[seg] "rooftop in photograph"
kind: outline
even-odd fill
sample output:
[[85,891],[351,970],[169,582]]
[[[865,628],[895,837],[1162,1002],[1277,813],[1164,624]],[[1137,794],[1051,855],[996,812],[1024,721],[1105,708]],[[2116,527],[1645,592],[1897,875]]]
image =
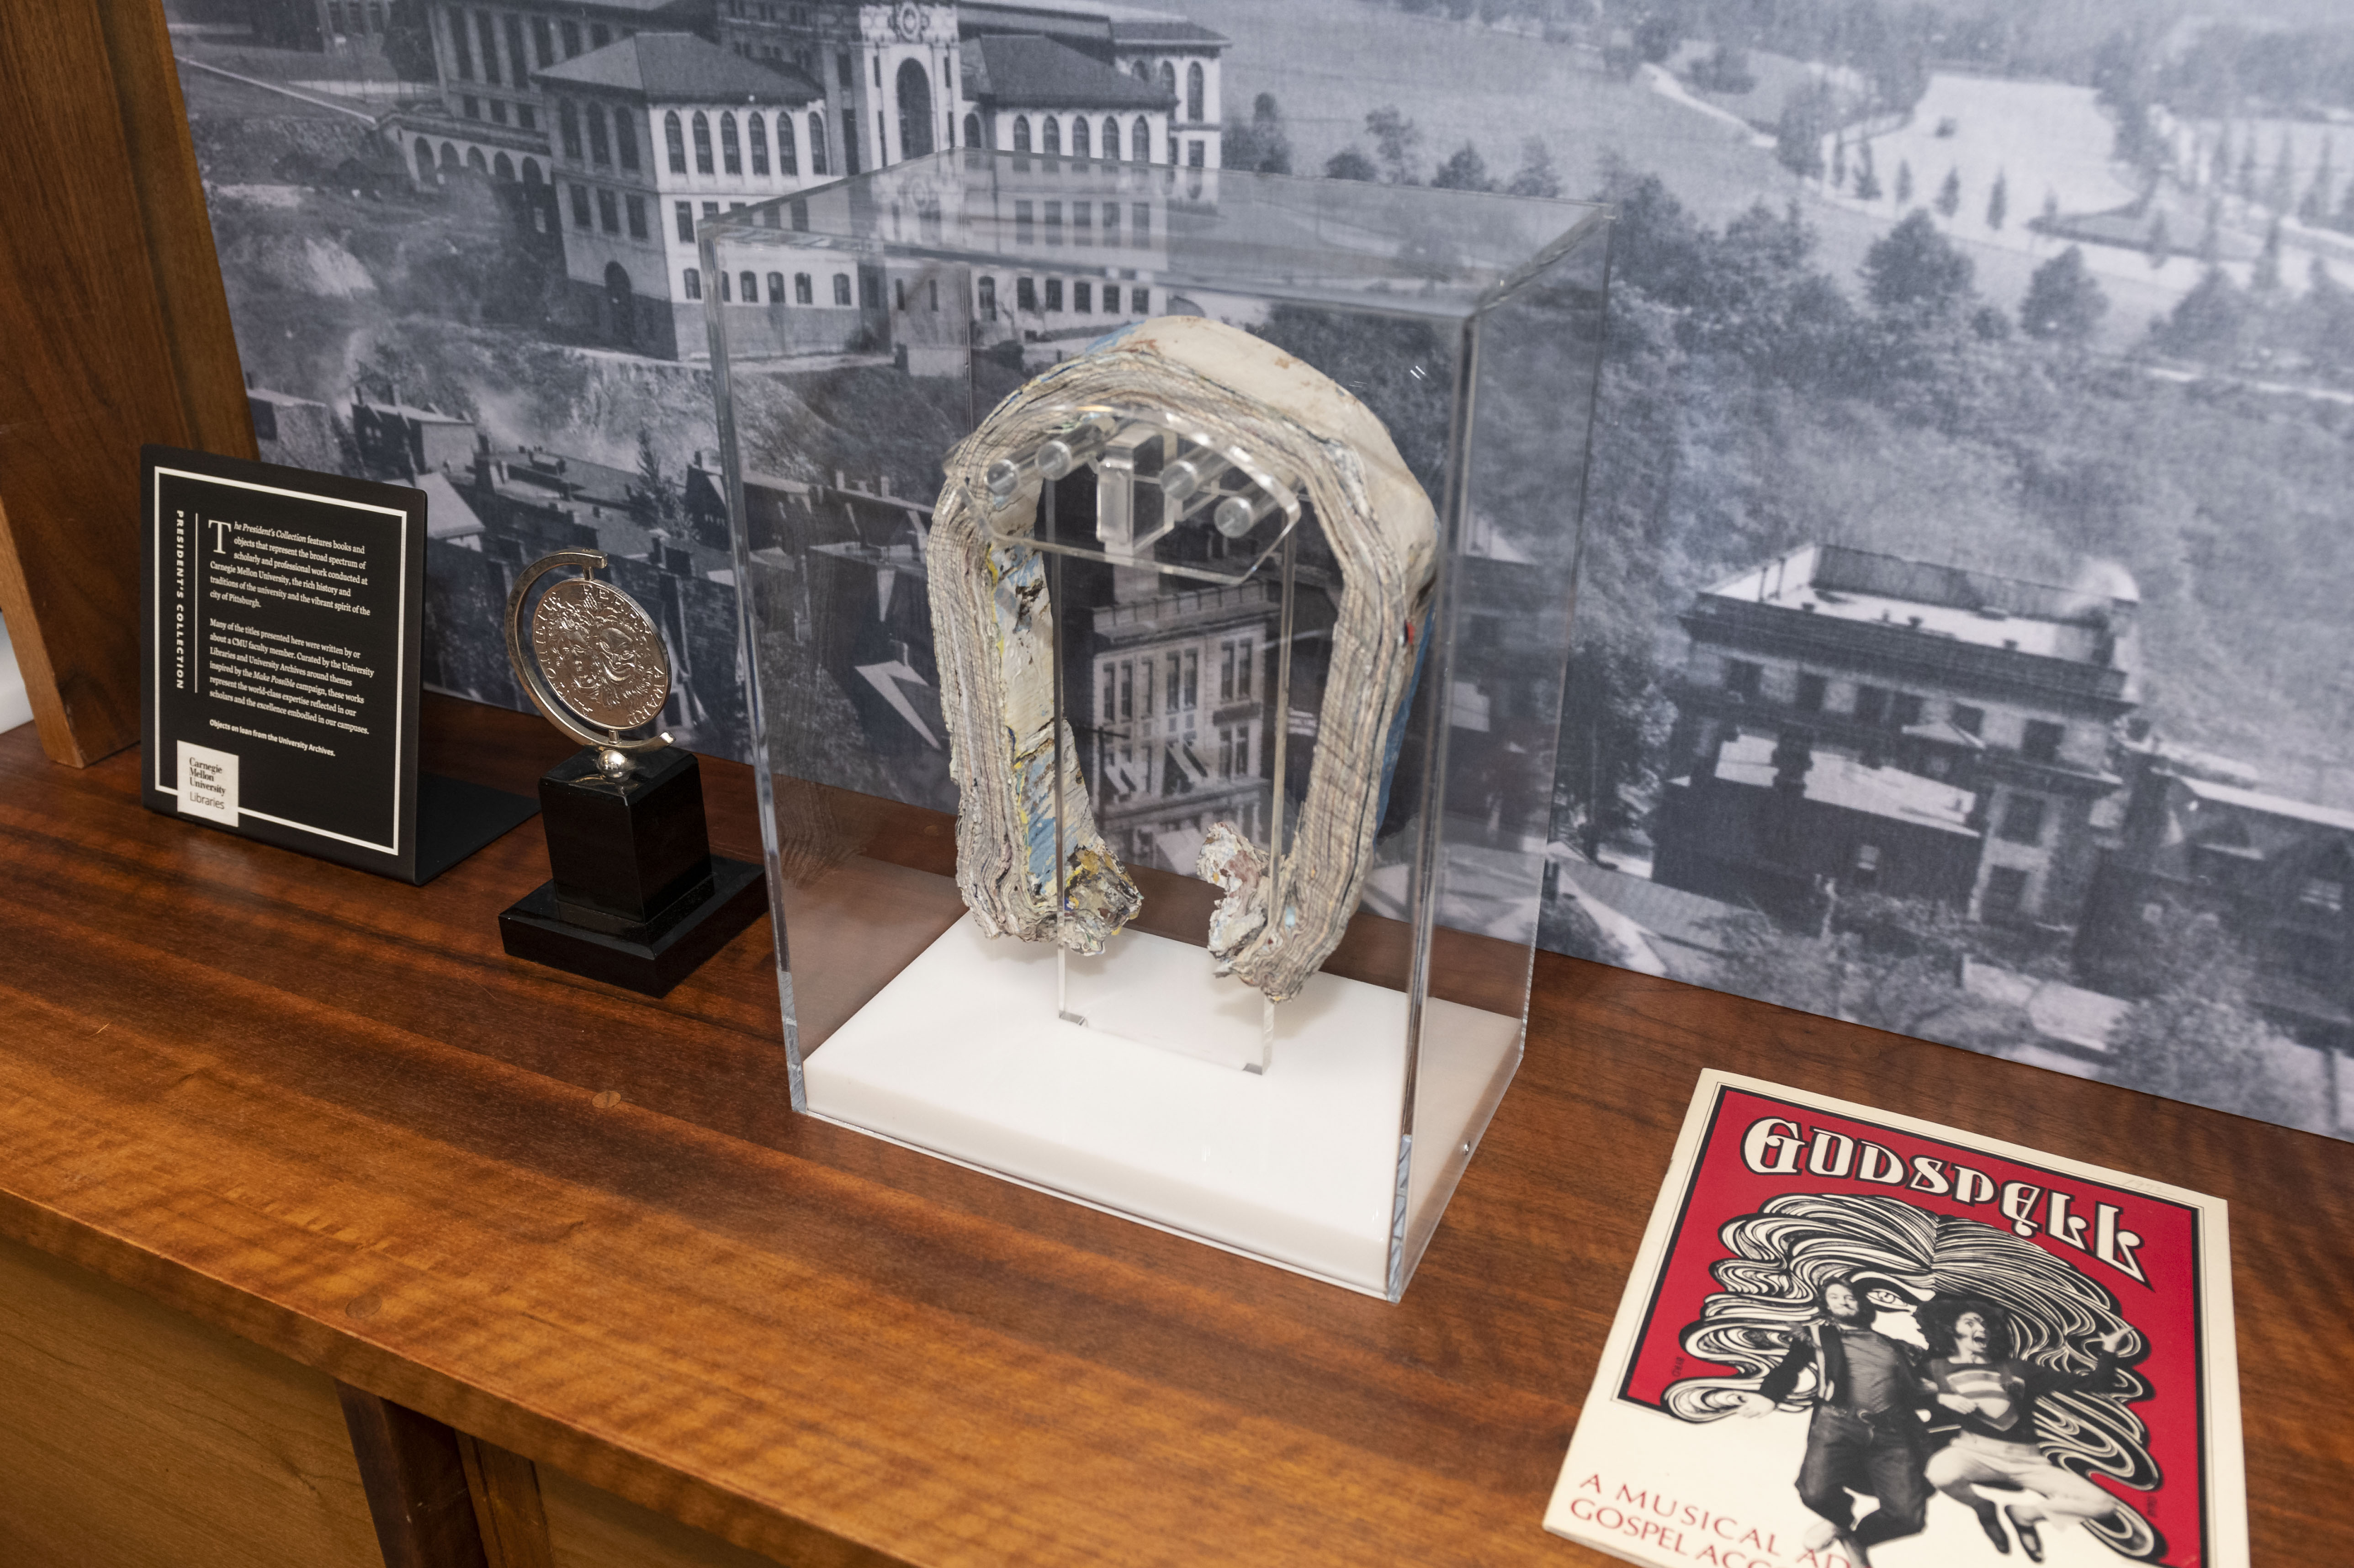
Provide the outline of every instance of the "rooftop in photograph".
[[471,425],[472,421],[464,416],[447,413],[429,408],[420,408],[395,402],[378,402],[355,396],[354,408],[379,418],[396,418],[428,424]]
[[2065,588],[1829,545],[1808,545],[1708,589],[1703,597],[1758,604],[1850,621],[1885,624],[1960,642],[2104,667],[2116,662],[2118,636],[2130,623],[2139,593],[2129,573],[2113,564],[2087,562],[2080,587]]
[[715,103],[801,104],[823,98],[823,90],[789,63],[751,60],[686,32],[642,32],[535,73],[537,82],[633,92],[653,100]]
[[1111,23],[1114,38],[1122,45],[1135,47],[1153,45],[1224,47],[1231,41],[1214,30],[1190,21],[1117,7],[1107,7],[1112,13]]
[[1171,93],[1159,86],[1132,77],[1061,41],[1039,35],[986,34],[973,40],[964,56],[968,91],[980,101],[1001,108],[1086,109],[1167,109],[1173,102]]
[[1213,30],[1168,11],[1088,0],[965,0],[959,7],[959,28],[968,36],[994,32],[1057,33],[1099,38],[1109,37],[1129,47],[1155,45],[1223,47],[1231,41]]
[[2346,832],[2354,832],[2354,812],[2193,778],[2177,776],[2181,786],[2200,802],[2231,806],[2260,814],[2298,821]]
[[[1806,800],[1910,822],[1936,830],[1977,836],[1968,822],[1973,798],[1968,790],[1889,767],[1874,768],[1837,753],[1817,750],[1804,779]],[[1723,746],[1715,772],[1717,779],[1758,788],[1771,788],[1776,771],[1773,758],[1777,742],[1773,735],[1744,736]]]

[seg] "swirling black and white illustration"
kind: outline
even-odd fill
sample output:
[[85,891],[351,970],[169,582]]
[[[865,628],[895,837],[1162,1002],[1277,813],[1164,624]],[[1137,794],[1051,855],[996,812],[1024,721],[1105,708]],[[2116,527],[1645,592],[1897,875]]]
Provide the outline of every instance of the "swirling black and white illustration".
[[[2130,1329],[2113,1294],[2053,1255],[1990,1224],[1932,1213],[1893,1197],[1788,1193],[1724,1225],[1719,1235],[1733,1255],[1711,1270],[1719,1287],[1680,1338],[1687,1355],[1738,1369],[1734,1374],[1681,1380],[1666,1390],[1665,1408],[1681,1420],[1706,1424],[1737,1412],[1816,1317],[1819,1289],[1844,1280],[1878,1308],[1881,1331],[1918,1341],[1908,1314],[1935,1300],[1965,1298],[1993,1304],[2007,1315],[2018,1361],[2055,1372],[2082,1373],[2094,1361],[2091,1347],[2103,1337]],[[2153,1392],[2137,1367],[2143,1343],[2136,1332],[2105,1378],[2036,1401],[2034,1442],[2052,1463],[2082,1478],[2103,1477],[2126,1489],[2154,1491],[2164,1478],[2149,1451],[2148,1430],[2131,1407]],[[2085,1527],[2116,1552],[2133,1560],[2154,1561],[2165,1552],[2163,1538],[2134,1511],[2120,1507]],[[1783,1404],[1793,1410],[1808,1404],[1816,1372],[1809,1368]]]

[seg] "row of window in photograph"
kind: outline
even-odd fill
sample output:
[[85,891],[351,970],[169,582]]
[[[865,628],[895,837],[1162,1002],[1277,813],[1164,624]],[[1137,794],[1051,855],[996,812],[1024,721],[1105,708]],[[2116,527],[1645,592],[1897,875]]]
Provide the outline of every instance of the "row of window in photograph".
[[[1921,695],[1860,683],[1854,686],[1850,715],[1861,724],[1900,731],[1924,723],[1925,699]],[[2029,761],[2056,762],[2067,731],[2062,724],[2047,720],[2024,720],[2018,751]],[[1724,665],[1724,689],[1751,702],[1761,699],[1764,666],[1750,661],[1728,660]],[[1829,683],[1824,675],[1803,672],[1798,674],[1791,707],[1801,715],[1827,713]],[[1988,714],[1983,707],[1956,702],[1947,705],[1945,719],[1956,729],[1980,739]]]
[[[1119,121],[1110,115],[1103,118],[1099,143],[1095,136],[1086,117],[1075,116],[1070,121],[1068,155],[1080,160],[1093,159],[1097,144],[1106,162],[1122,162],[1122,141]],[[1059,156],[1066,154],[1063,125],[1058,116],[1044,115],[1034,146],[1030,116],[1015,115],[1012,127],[1012,152]],[[1129,162],[1150,163],[1151,131],[1149,118],[1140,115],[1134,119],[1128,136]],[[979,117],[968,115],[968,140],[980,133]],[[1169,163],[1176,163],[1176,139],[1172,136],[1168,143]]]
[[[535,16],[528,20],[533,53],[527,59],[525,48],[525,19],[513,12],[496,19],[487,10],[472,13],[471,30],[467,13],[453,5],[445,12],[446,34],[451,45],[450,56],[458,81],[472,82],[478,80],[475,42],[480,44],[480,81],[489,85],[529,89],[531,69],[546,69],[584,53],[583,23],[569,19],[552,23],[549,18]],[[601,49],[614,41],[614,30],[602,22],[586,24],[586,49]],[[504,31],[505,57],[503,69],[499,43]],[[631,29],[622,29],[622,37],[631,36]]]
[[[747,114],[740,125],[733,111],[719,113],[716,147],[711,116],[698,110],[684,117],[672,110],[663,119],[668,172],[678,176],[688,175],[690,135],[695,174],[744,175],[748,151],[750,174],[765,177],[771,174],[769,120],[758,111]],[[636,118],[627,111],[615,111],[609,119],[604,106],[565,99],[557,102],[558,132],[565,159],[635,173],[641,169]],[[801,172],[793,115],[780,111],[775,114],[775,173],[793,177]],[[828,174],[826,123],[821,112],[811,111],[806,118],[811,175]]]
[[[511,104],[505,99],[493,98],[488,101],[489,119],[492,123],[501,126],[513,125],[521,131],[535,132],[539,130],[536,111],[532,103],[520,101]],[[460,97],[461,116],[468,120],[479,122],[483,119],[483,100],[475,95],[469,94]]]
[[[1097,724],[1106,727],[1143,715],[1149,724],[1156,710],[1172,715],[1192,713],[1200,707],[1200,667],[1204,653],[1215,653],[1218,703],[1251,700],[1253,694],[1253,673],[1261,647],[1254,634],[1219,639],[1213,649],[1207,639],[1194,647],[1123,657],[1107,657],[1098,662],[1101,674]],[[1156,675],[1160,700],[1156,705]]]
[[[1140,744],[1097,736],[1096,768],[1102,796],[1108,801],[1123,801],[1155,793],[1163,797],[1190,793],[1197,781],[1207,786],[1256,778],[1253,768],[1254,729],[1248,725],[1215,726],[1217,749],[1214,758],[1204,748],[1197,750],[1200,738],[1190,717],[1182,732]],[[1244,817],[1236,825],[1248,836],[1256,831],[1256,814]]]
[[[807,271],[792,275],[789,300],[785,273],[767,271],[765,302],[760,286],[762,274],[747,270],[733,273],[723,270],[715,275],[720,302],[729,303],[810,306],[817,302],[815,280]],[[1022,313],[1059,313],[1065,312],[1065,280],[1040,280],[1023,276],[1015,280],[1015,310]],[[918,306],[931,313],[940,309],[938,279],[922,280],[914,289],[907,279],[894,280],[894,306],[903,314]],[[880,302],[872,298],[855,300],[850,274],[836,271],[831,275],[832,304],[841,308],[859,304],[874,309]],[[1097,314],[1097,284],[1091,281],[1075,281],[1069,285],[1070,314]],[[978,311],[983,321],[997,321],[1000,310],[996,279],[983,276],[977,283]],[[1149,316],[1151,313],[1151,291],[1143,285],[1126,288],[1127,316]],[[1101,283],[1101,314],[1122,315],[1122,284]],[[703,299],[704,282],[700,268],[684,268],[681,278],[684,298]]]
[[360,0],[327,0],[325,10],[328,32],[338,38],[354,33],[365,36],[380,36],[387,31],[387,15],[386,0],[367,0],[364,7]]
[[[1069,203],[1069,242],[1076,247],[1097,245],[1098,217],[1101,246],[1149,246],[1152,241],[1151,204],[1143,202],[1129,204],[1130,220],[1127,232],[1129,238],[1122,242],[1121,203],[1108,200],[1100,203],[1079,201]],[[1014,238],[1016,245],[1038,245],[1042,231],[1044,245],[1056,247],[1065,243],[1066,204],[1058,199],[1034,203],[1027,198],[1014,201]]]
[[[426,136],[418,136],[413,143],[419,183],[429,185],[440,183],[440,172],[455,173],[462,166],[477,174],[492,175],[501,182],[513,182],[518,177],[515,163],[505,151],[499,152],[487,162],[480,147],[470,147],[461,161],[455,145],[446,141],[440,144],[438,173],[433,150]],[[536,186],[544,183],[538,160],[525,154],[521,161],[521,180],[526,185]]]
[[[1101,121],[1099,140],[1086,116],[1072,116],[1066,149],[1063,123],[1059,116],[1046,115],[1038,122],[1034,138],[1033,122],[1027,114],[1016,114],[1011,126],[1012,152],[1076,159],[1147,164],[1153,162],[1151,127],[1149,118],[1139,114],[1129,127],[1124,158],[1119,121],[1107,114]],[[981,148],[985,139],[994,141],[978,111],[964,115],[964,144],[969,148]],[[1199,138],[1182,143],[1183,162],[1193,167],[1205,167],[1207,143]],[[1165,139],[1163,162],[1172,165],[1181,163],[1181,139],[1173,127]]]

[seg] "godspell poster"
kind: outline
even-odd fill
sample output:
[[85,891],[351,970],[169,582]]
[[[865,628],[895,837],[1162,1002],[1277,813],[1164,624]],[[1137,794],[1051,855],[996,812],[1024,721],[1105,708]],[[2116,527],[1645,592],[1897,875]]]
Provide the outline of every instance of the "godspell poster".
[[1961,1568],[2035,1563],[2067,1568],[2132,1563],[2182,1568],[2239,1568],[2249,1562],[2224,1202],[2215,1198],[1982,1137],[1755,1080],[1702,1075],[1545,1519],[1548,1530],[1631,1561],[1670,1568]]

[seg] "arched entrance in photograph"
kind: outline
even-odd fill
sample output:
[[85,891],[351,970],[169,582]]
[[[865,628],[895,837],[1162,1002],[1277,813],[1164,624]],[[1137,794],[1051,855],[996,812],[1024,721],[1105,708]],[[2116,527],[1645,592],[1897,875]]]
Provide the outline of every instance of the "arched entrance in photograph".
[[909,59],[903,62],[896,74],[900,143],[903,156],[911,158],[928,154],[935,150],[932,98],[928,74],[919,61]]
[[634,344],[634,297],[630,277],[620,264],[614,262],[606,267],[604,277],[610,337],[616,345],[627,347]]
[[420,137],[413,144],[419,181],[424,185],[431,185],[435,179],[435,165],[431,146]]

